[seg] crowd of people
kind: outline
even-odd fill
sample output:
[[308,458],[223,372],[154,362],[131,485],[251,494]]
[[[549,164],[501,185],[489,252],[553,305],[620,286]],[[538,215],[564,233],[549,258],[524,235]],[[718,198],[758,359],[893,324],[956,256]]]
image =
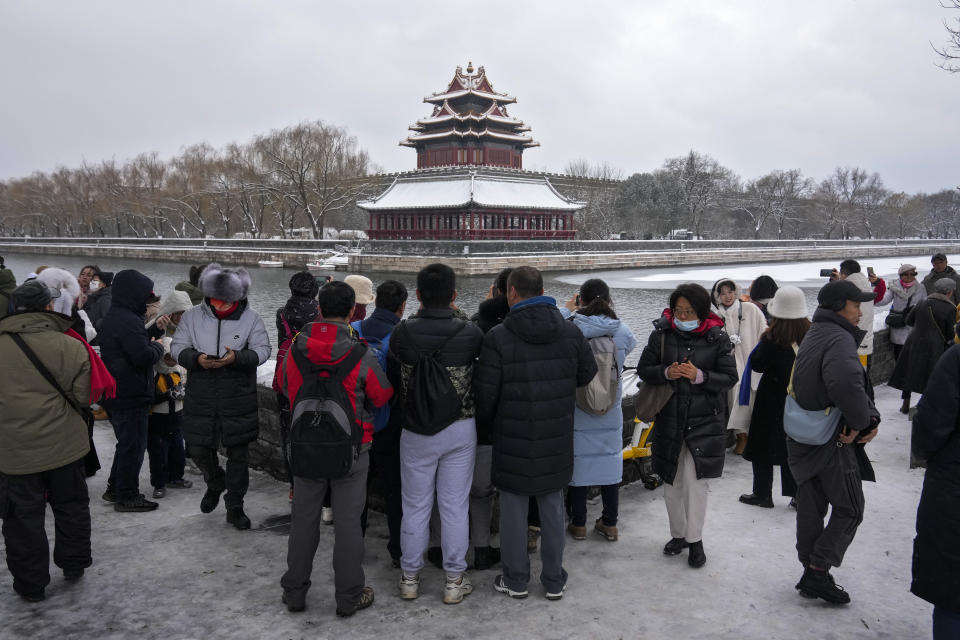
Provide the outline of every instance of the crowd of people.
[[[289,280],[290,298],[276,313],[277,347],[274,379],[292,507],[286,571],[280,580],[283,601],[291,612],[305,610],[322,522],[334,526],[333,575],[337,615],[349,616],[375,602],[363,570],[368,474],[380,476],[399,597],[419,598],[425,561],[443,568],[442,602],[458,604],[474,590],[468,571],[502,566],[493,589],[514,599],[529,596],[530,552],[540,548],[544,594],[549,601],[563,598],[568,578],[562,562],[565,543],[587,538],[588,491],[597,487],[602,505],[591,532],[608,542],[618,541],[619,491],[623,469],[623,371],[638,339],[617,315],[607,283],[591,278],[566,302],[545,295],[542,275],[531,266],[503,270],[472,317],[458,306],[456,274],[439,262],[420,270],[412,296],[401,282],[350,275],[342,282],[299,271]],[[692,282],[674,288],[639,357],[640,394],[653,403],[652,467],[663,481],[670,536],[662,551],[671,557],[686,551],[690,568],[707,563],[703,539],[709,479],[721,477],[726,456],[740,454],[753,465],[753,490],[739,498],[746,505],[773,508],[773,467],[780,467],[781,492],[797,512],[797,553],[803,572],[795,588],[803,595],[843,605],[851,597],[832,577],[864,516],[862,481],[875,479],[865,448],[881,423],[871,384],[874,306],[892,305],[887,319],[897,364],[889,385],[903,391],[903,412],[914,414],[914,461],[927,466],[915,541],[913,593],[935,604],[935,631],[955,632],[960,622],[959,510],[960,492],[960,351],[955,347],[959,276],[938,253],[922,283],[914,265],[904,264],[890,283],[846,259],[820,290],[811,320],[803,291],[760,275],[744,294],[734,279],[720,278],[709,290]],[[29,602],[42,600],[50,580],[44,513],[49,502],[56,522],[54,561],[67,580],[78,580],[92,563],[89,501],[85,480],[100,469],[91,433],[95,419],[110,419],[117,443],[103,499],[118,512],[154,511],[168,490],[191,488],[183,473],[189,458],[206,483],[198,508],[211,514],[223,499],[227,523],[242,531],[252,526],[243,504],[249,481],[248,447],[259,435],[257,370],[273,353],[264,320],[248,305],[253,279],[243,267],[200,266],[161,299],[149,277],[130,268],[113,274],[89,264],[77,274],[41,266],[19,285],[0,257],[0,371],[10,383],[0,389],[0,514],[14,591]],[[144,454],[148,454],[152,501],[139,488]],[[499,497],[499,548],[491,544],[494,498]],[[923,396],[911,411],[911,393]]]

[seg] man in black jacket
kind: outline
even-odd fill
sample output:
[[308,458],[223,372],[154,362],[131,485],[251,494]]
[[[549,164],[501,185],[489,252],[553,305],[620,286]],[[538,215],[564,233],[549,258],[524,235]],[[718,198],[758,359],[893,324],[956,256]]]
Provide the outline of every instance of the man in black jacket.
[[[856,352],[865,332],[856,327],[861,315],[859,303],[873,300],[873,294],[863,291],[852,282],[841,280],[826,284],[818,294],[819,306],[814,315],[813,322],[798,351],[793,376],[793,389],[797,404],[807,411],[821,411],[831,406],[843,413],[836,433],[821,445],[806,445],[787,437],[788,463],[797,483],[797,552],[805,573],[795,588],[804,596],[821,598],[831,603],[846,604],[851,598],[832,578],[828,570],[839,565],[863,518],[864,502],[861,479],[873,480],[871,467],[859,443],[867,443],[875,437],[880,420],[879,414],[867,393],[866,373]],[[833,509],[825,528],[823,522],[829,506]],[[785,428],[791,433],[785,417]]]
[[508,277],[507,296],[511,309],[503,323],[486,333],[474,380],[479,423],[492,425],[493,455],[492,471],[493,483],[500,490],[502,575],[495,577],[494,589],[515,598],[526,598],[530,571],[526,543],[528,496],[536,496],[541,522],[541,578],[548,600],[560,600],[565,588],[568,573],[563,569],[564,525],[563,490],[572,479],[575,388],[587,385],[597,373],[597,365],[586,340],[576,326],[564,320],[553,298],[543,296],[543,280],[538,270],[528,266],[516,268]]
[[154,399],[154,366],[164,354],[163,344],[156,338],[151,339],[144,327],[147,301],[153,294],[153,281],[136,270],[122,270],[114,277],[112,287],[112,304],[103,320],[102,329],[98,335],[102,359],[117,383],[116,398],[103,401],[117,438],[117,444],[107,488],[102,499],[114,503],[115,511],[128,512],[150,511],[157,508],[158,503],[146,499],[139,491],[139,474],[147,444],[149,408]]

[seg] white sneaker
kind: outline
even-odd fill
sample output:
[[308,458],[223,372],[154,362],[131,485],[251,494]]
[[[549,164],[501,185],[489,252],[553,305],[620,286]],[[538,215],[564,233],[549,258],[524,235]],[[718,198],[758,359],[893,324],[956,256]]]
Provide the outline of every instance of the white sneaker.
[[565,586],[560,589],[560,591],[555,593],[550,592],[546,592],[546,599],[552,601],[556,601],[562,599],[565,591]]
[[419,594],[420,578],[419,574],[412,576],[408,576],[402,572],[399,584],[399,594],[401,598],[411,600],[417,598]]
[[321,520],[323,524],[328,525],[332,525],[334,522],[333,510],[332,507],[322,507],[321,514]]
[[461,574],[458,578],[454,580],[448,574],[445,586],[443,600],[444,604],[456,604],[461,602],[465,596],[471,593],[473,588],[470,581],[465,575]]

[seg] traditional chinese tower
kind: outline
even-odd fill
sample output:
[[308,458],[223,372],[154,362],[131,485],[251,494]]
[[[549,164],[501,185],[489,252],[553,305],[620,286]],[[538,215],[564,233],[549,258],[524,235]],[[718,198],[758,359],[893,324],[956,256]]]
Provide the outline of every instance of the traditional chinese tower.
[[417,149],[417,168],[457,165],[497,166],[521,169],[523,149],[540,145],[527,134],[530,130],[522,121],[507,114],[507,105],[516,103],[516,99],[506,94],[495,92],[482,65],[475,71],[470,62],[465,73],[458,65],[454,76],[445,91],[424,98],[424,102],[434,105],[432,114],[409,127],[414,133],[399,143]]
[[445,90],[424,98],[424,102],[434,105],[432,114],[410,126],[411,134],[399,143],[417,150],[417,171],[398,174],[391,185],[377,197],[356,204],[370,213],[368,234],[371,239],[452,240],[571,239],[575,236],[574,213],[585,206],[560,194],[544,174],[522,171],[522,154],[525,149],[540,145],[528,135],[530,128],[507,113],[507,105],[516,103],[515,97],[495,92],[482,66],[475,70],[470,62],[465,72],[459,67]]

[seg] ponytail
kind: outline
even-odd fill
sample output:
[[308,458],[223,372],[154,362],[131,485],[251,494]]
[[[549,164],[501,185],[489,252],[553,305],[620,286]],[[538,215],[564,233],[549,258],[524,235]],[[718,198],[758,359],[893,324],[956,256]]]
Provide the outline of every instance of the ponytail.
[[580,300],[577,313],[586,316],[604,315],[613,319],[618,319],[616,314],[613,310],[608,286],[602,279],[590,279],[582,284],[580,290]]

